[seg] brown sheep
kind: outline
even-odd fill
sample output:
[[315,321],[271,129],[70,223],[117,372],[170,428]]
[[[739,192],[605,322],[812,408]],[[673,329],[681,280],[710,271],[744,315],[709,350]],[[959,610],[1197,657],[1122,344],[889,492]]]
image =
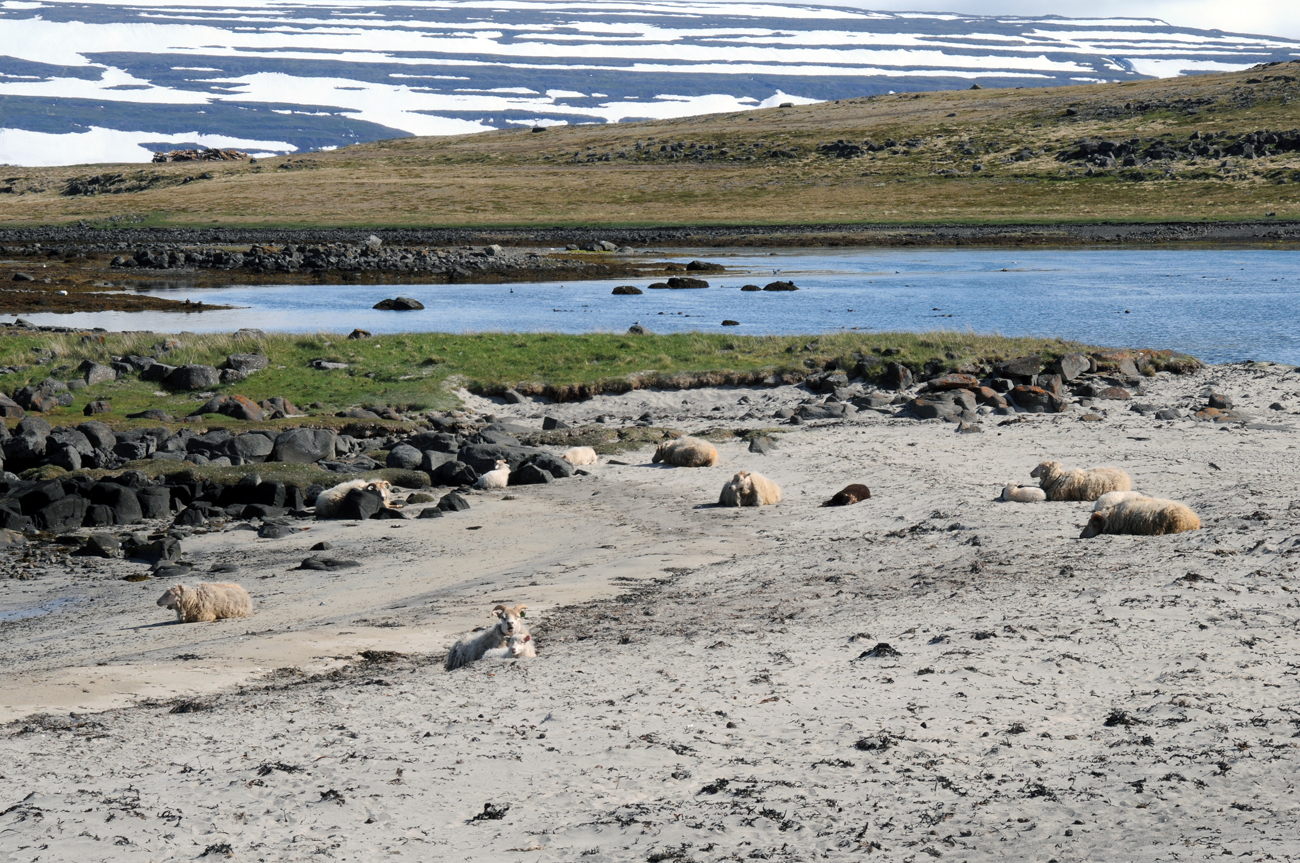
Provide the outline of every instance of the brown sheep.
[[821,505],[825,507],[851,505],[871,498],[871,492],[867,486],[855,483],[847,486]]

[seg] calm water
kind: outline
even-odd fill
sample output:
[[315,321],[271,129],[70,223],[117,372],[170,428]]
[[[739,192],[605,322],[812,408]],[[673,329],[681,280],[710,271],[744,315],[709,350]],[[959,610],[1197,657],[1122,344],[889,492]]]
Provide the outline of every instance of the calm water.
[[[621,332],[636,321],[656,332],[721,331],[724,318],[741,322],[727,331],[751,334],[950,329],[1018,335],[1060,336],[1096,344],[1172,348],[1214,362],[1259,358],[1300,364],[1300,251],[1081,250],[1071,251],[856,250],[782,250],[777,252],[686,250],[662,257],[685,261],[697,257],[725,264],[736,273],[710,277],[707,290],[655,290],[639,296],[610,296],[612,287],[627,280],[499,285],[233,287],[224,289],[159,291],[164,296],[243,306],[235,310],[186,315],[166,313],[100,313],[24,316],[36,323],[166,331],[229,331],[248,326],[266,330],[347,332],[357,326],[375,333],[410,331],[472,332],[487,331]],[[419,312],[379,312],[370,308],[378,299],[399,294],[419,299],[427,308]],[[792,279],[802,290],[792,293],[740,292],[746,282],[763,284],[776,279]]]

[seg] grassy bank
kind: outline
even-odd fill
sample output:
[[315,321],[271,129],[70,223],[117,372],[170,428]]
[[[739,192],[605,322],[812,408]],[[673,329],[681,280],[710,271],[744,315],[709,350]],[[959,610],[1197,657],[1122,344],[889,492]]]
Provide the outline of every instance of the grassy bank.
[[[95,226],[414,227],[1004,223],[1263,219],[1300,218],[1300,152],[1281,152],[1249,157],[1228,155],[1231,143],[1247,133],[1300,127],[1300,63],[1268,69],[1114,84],[900,94],[673,120],[553,127],[538,135],[523,127],[460,137],[411,137],[281,158],[205,165],[202,174],[187,164],[8,169],[0,226],[67,224],[83,220]],[[1098,168],[1056,158],[1083,138],[1141,141],[1141,157],[1135,165]],[[86,178],[129,174],[121,193],[76,194]],[[1185,150],[1193,133],[1215,134],[1216,148],[1194,157]],[[871,143],[874,150],[845,157],[834,142]]]
[[[256,401],[275,396],[288,398],[301,408],[318,403],[310,412],[320,424],[344,424],[333,412],[353,406],[394,406],[400,411],[453,408],[459,403],[453,391],[462,386],[479,393],[496,394],[511,386],[523,392],[566,398],[659,385],[668,387],[757,382],[771,374],[795,379],[832,360],[850,369],[860,356],[883,355],[917,369],[934,360],[948,369],[1037,352],[1053,357],[1086,347],[1059,339],[1013,338],[957,332],[850,334],[812,336],[741,336],[695,333],[672,335],[449,334],[406,333],[352,341],[340,335],[269,334],[263,338],[237,338],[229,334],[185,335],[175,339],[154,334],[110,334],[105,336],[31,335],[0,337],[0,367],[28,366],[0,377],[0,391],[7,393],[50,377],[62,380],[78,377],[77,367],[84,359],[107,364],[114,355],[154,355],[167,364],[200,363],[218,365],[232,352],[258,352],[270,357],[270,367],[239,383],[218,387],[218,392],[243,395]],[[197,394],[173,392],[133,375],[77,391],[72,404],[52,411],[47,418],[58,425],[83,421],[82,409],[92,400],[110,400],[112,412],[95,417],[118,425],[158,424],[125,418],[127,414],[160,406],[179,419],[202,404]],[[308,365],[316,358],[349,364],[345,370],[317,371]],[[302,420],[280,420],[278,424],[300,424]]]

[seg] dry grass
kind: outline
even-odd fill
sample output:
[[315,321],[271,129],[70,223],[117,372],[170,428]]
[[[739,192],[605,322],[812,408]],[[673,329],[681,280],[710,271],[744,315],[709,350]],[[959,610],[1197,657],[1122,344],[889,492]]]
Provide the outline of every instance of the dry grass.
[[[1148,138],[1165,134],[1184,141],[1192,131],[1288,130],[1300,125],[1300,82],[1245,83],[1258,73],[1245,72],[1143,82],[1044,89],[959,91],[875,97],[800,107],[628,124],[555,127],[539,135],[520,128],[457,138],[406,138],[248,164],[132,166],[116,170],[156,172],[165,183],[210,170],[213,178],[126,194],[68,197],[60,193],[70,178],[104,171],[108,168],[12,169],[0,225],[52,224],[84,219],[101,224],[289,226],[438,226],[764,224],[1129,221],[1300,217],[1300,154],[1237,163],[1232,169],[1179,163],[1173,180],[1159,166],[1142,170],[1143,180],[1085,176],[1053,156],[1079,137]],[[919,145],[849,160],[817,154],[817,144],[840,140],[922,139]],[[657,149],[672,141],[728,148],[726,159],[670,159]],[[1300,72],[1300,62],[1266,70],[1271,75]],[[1046,152],[1023,161],[1010,161],[1023,148]],[[773,148],[798,152],[795,158],[766,158]],[[1209,100],[1188,111],[1178,100]],[[734,160],[749,152],[761,154],[751,162]],[[974,156],[961,154],[965,143],[973,144]]]

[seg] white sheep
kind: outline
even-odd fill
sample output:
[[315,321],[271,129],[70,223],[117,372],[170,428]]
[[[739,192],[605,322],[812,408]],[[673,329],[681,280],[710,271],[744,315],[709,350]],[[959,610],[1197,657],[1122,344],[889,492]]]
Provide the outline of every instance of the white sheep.
[[528,629],[521,624],[522,629],[511,635],[504,647],[491,649],[485,652],[484,659],[510,659],[533,658],[537,656],[534,643]]
[[1132,500],[1146,499],[1148,496],[1136,491],[1114,491],[1103,494],[1098,498],[1092,512],[1100,511],[1111,507],[1123,501]]
[[245,617],[252,613],[252,601],[247,591],[236,583],[199,583],[192,589],[178,583],[167,591],[157,600],[157,606],[175,610],[179,622],[209,622],[221,619]]
[[723,488],[719,500],[720,506],[760,506],[778,503],[782,497],[781,490],[776,483],[760,474],[740,470]]
[[320,492],[315,501],[315,514],[318,519],[334,518],[342,503],[349,493],[355,489],[363,489],[380,494],[383,499],[383,505],[388,508],[393,508],[391,502],[392,484],[385,480],[355,479],[342,483]]
[[1110,507],[1093,513],[1079,537],[1088,538],[1103,534],[1127,534],[1157,536],[1200,529],[1200,518],[1184,504],[1169,500],[1154,498],[1138,498],[1121,501]]
[[508,639],[517,631],[527,631],[522,619],[527,606],[521,604],[511,608],[498,604],[493,610],[497,620],[493,626],[474,636],[461,639],[455,643],[448,653],[444,664],[445,670],[450,671],[483,658],[487,651],[503,647]]
[[507,460],[497,460],[495,469],[479,476],[475,483],[475,487],[481,489],[503,489],[507,487],[510,470]]
[[588,446],[571,447],[563,453],[562,458],[575,466],[583,466],[597,464],[599,459],[593,448]]
[[1109,491],[1127,491],[1131,489],[1131,479],[1122,469],[1104,467],[1087,469],[1063,468],[1059,462],[1043,461],[1029,475],[1040,480],[1040,487],[1046,494],[1047,500],[1056,501],[1093,501]]
[[1020,502],[1024,503],[1045,501],[1047,497],[1046,492],[1037,487],[1023,487],[1013,483],[1009,483],[1004,488],[1000,499],[1005,502]]
[[719,463],[719,457],[716,448],[708,441],[688,436],[684,436],[673,440],[659,444],[652,459],[653,463],[666,462],[672,466],[693,467],[710,467]]

